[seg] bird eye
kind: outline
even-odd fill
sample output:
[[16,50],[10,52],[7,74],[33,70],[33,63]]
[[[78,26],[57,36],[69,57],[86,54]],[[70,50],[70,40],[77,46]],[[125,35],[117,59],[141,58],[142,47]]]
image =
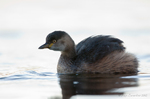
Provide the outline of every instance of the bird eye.
[[56,43],[56,40],[53,40],[53,43]]

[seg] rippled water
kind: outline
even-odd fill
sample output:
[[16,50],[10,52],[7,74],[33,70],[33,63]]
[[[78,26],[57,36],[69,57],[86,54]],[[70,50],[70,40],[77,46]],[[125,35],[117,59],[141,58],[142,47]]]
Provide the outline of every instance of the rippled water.
[[10,99],[8,98],[15,99],[66,99],[70,99],[68,98],[75,99],[85,99],[85,98],[89,99],[94,98],[94,99],[105,98],[110,98],[110,97],[115,99],[118,98],[127,98],[125,97],[132,98],[137,98],[142,99],[140,98],[148,99],[150,94],[149,92],[150,86],[150,75],[148,74],[132,75],[119,75],[99,74],[82,74],[62,75],[58,75],[54,73],[48,72],[40,72],[40,73],[33,71],[26,71],[26,72],[22,74],[18,74],[0,78],[0,89],[1,93],[0,97],[4,99]]

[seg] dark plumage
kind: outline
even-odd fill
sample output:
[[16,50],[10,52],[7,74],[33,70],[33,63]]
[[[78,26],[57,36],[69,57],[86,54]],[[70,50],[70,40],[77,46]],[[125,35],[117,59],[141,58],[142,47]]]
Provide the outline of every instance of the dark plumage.
[[97,61],[102,58],[114,51],[122,51],[126,48],[122,46],[123,41],[120,40],[116,38],[112,38],[111,36],[107,36],[97,35],[99,36],[89,37],[79,43],[76,47],[76,51],[77,55],[79,58],[79,59],[83,59],[90,63],[91,61],[91,63]]
[[64,73],[62,74],[71,73],[137,73],[138,62],[135,56],[129,53],[126,53],[125,51],[125,47],[121,44],[124,42],[119,39],[108,36],[101,36],[103,35],[93,36],[89,37],[82,41],[78,44],[75,47],[75,44],[71,37],[65,32],[63,31],[55,31],[51,33],[46,37],[46,43],[43,45],[39,47],[39,49],[48,48],[52,50],[59,51],[61,51],[61,55],[57,67],[58,73]]

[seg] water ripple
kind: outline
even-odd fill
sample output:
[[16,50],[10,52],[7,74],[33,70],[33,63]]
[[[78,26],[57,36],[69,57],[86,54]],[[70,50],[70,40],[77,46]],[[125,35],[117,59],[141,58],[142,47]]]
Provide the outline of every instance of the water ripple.
[[55,73],[47,72],[41,72],[39,73],[35,71],[26,71],[25,74],[18,74],[5,77],[1,77],[0,80],[1,81],[17,80],[22,80],[35,79],[47,80],[52,79],[57,79],[57,77]]

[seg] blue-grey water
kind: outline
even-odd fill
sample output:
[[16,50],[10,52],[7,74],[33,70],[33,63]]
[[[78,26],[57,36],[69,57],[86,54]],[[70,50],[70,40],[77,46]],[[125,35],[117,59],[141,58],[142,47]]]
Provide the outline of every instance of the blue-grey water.
[[[0,99],[70,99],[100,99],[98,98],[115,99],[125,98],[134,99],[149,99],[150,97],[150,36],[150,13],[148,13],[150,10],[150,1],[148,0],[88,0],[77,0],[73,1],[65,0],[57,1],[59,0],[23,0],[19,1],[15,0],[0,1],[0,72]],[[115,37],[119,38],[124,41],[127,52],[133,53],[138,58],[139,62],[139,71],[137,75],[119,75],[87,74],[81,75],[77,74],[71,75],[58,75],[56,70],[60,52],[51,51],[47,49],[43,50],[39,50],[38,48],[41,44],[45,43],[45,38],[48,33],[55,30],[62,30],[68,32],[74,40],[76,44],[87,37],[93,35],[111,35]]]

